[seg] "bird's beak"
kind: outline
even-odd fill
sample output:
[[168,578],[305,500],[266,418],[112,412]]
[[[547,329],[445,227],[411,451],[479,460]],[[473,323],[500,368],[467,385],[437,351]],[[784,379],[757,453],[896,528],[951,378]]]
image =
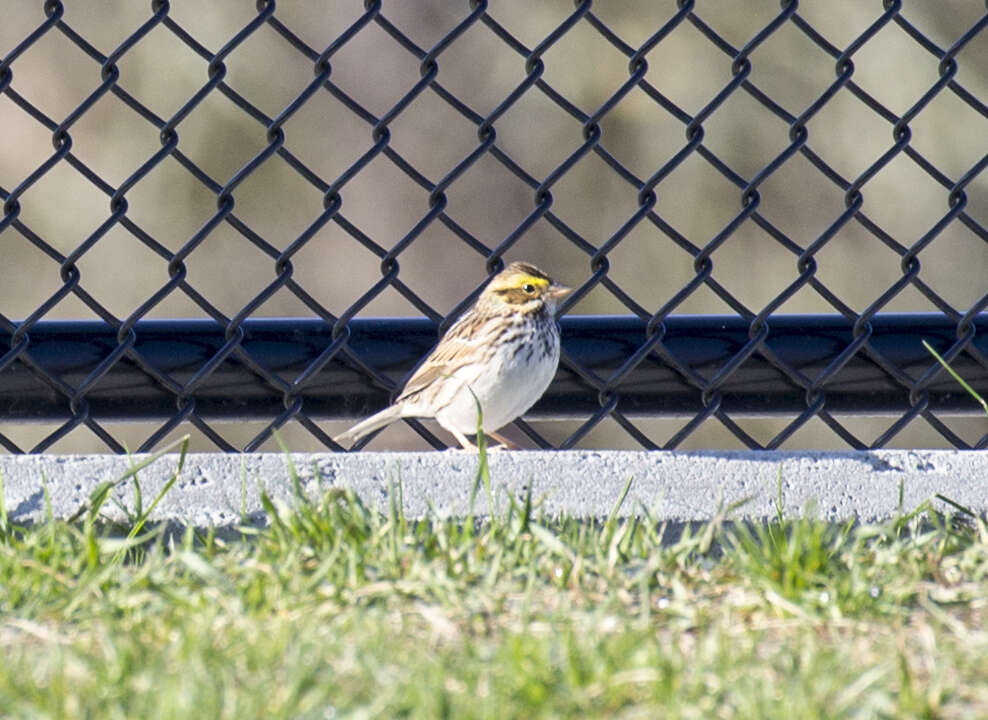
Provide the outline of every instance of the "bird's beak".
[[552,284],[549,289],[549,295],[556,300],[560,300],[573,292],[573,288],[567,286],[556,284]]

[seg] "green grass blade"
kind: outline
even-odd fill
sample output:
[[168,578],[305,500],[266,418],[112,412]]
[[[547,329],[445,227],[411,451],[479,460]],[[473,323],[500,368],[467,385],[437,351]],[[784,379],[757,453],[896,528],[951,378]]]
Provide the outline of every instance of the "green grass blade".
[[133,466],[120,477],[115,480],[102,482],[92,492],[88,501],[83,503],[66,521],[71,524],[75,522],[88,513],[91,517],[95,516],[106,501],[110,491],[114,488],[136,476],[139,472],[170,452],[176,447],[183,446],[187,447],[190,435],[185,435],[166,446]]
[[921,342],[925,347],[945,369],[962,387],[968,393],[979,403],[988,416],[988,401],[980,396],[941,356],[925,339]]

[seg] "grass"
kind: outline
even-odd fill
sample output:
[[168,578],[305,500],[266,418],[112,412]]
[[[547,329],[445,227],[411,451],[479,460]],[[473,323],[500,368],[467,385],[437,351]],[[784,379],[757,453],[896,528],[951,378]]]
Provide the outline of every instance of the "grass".
[[0,713],[8,717],[521,718],[558,717],[917,718],[988,717],[988,523],[958,507],[952,517],[935,514],[928,505],[881,525],[857,526],[781,518],[769,525],[733,525],[722,518],[695,528],[669,528],[649,518],[592,521],[544,517],[528,500],[491,521],[409,520],[402,515],[397,487],[388,512],[373,511],[345,489],[288,509],[265,499],[270,524],[227,539],[190,530],[176,534],[147,524],[144,509],[124,527],[110,527],[97,520],[108,493],[95,496],[78,521],[17,528],[0,507]]
[[926,350],[931,353],[938,362],[951,376],[981,407],[988,417],[988,400],[980,396],[948,363],[925,339],[922,343]]

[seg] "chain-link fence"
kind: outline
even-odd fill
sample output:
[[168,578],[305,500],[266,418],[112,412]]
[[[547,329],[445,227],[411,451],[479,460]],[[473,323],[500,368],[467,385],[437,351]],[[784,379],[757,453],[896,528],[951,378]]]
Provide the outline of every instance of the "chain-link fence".
[[[514,258],[534,262],[577,290],[564,308],[564,357],[557,381],[529,418],[506,432],[532,447],[986,447],[987,421],[919,343],[928,339],[978,390],[988,390],[988,15],[973,3],[840,2],[438,2],[154,2],[48,3],[5,5],[0,30],[0,443],[8,452],[149,450],[190,431],[197,449],[272,449],[276,427],[294,449],[335,447],[329,437],[355,417],[381,407],[489,275]],[[442,447],[434,425],[413,421],[387,429],[370,447]]]

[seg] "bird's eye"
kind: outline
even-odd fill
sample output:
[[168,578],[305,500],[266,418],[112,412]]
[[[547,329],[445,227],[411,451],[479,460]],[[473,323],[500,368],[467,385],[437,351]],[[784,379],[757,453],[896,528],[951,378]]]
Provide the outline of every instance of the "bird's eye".
[[529,283],[523,286],[523,291],[527,294],[531,295],[535,293],[535,288],[533,284]]

